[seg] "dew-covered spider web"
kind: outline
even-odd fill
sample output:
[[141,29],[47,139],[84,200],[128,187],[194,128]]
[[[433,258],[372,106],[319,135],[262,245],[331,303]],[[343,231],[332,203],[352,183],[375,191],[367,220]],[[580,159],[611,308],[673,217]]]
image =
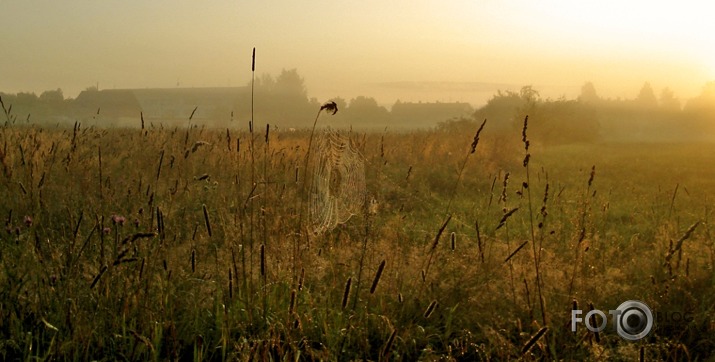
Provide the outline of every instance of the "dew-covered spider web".
[[328,127],[320,135],[316,143],[316,157],[312,167],[313,178],[310,193],[310,215],[312,232],[317,235],[333,229],[339,224],[347,222],[352,216],[360,213],[364,203],[366,190],[365,181],[365,165],[363,157],[353,146],[349,138],[342,136],[335,130]]

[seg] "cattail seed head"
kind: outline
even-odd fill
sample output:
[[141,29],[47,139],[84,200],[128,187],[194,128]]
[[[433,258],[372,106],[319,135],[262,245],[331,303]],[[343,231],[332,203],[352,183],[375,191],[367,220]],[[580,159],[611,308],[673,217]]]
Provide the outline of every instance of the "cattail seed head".
[[291,292],[290,302],[289,307],[289,312],[288,310],[289,315],[292,315],[294,311],[295,301],[296,295],[296,291],[294,288]]
[[383,350],[382,355],[386,359],[384,360],[389,360],[389,358],[387,358],[389,354],[395,339],[397,331],[398,330],[394,329],[393,330],[388,339]]
[[261,244],[260,247],[260,272],[261,276],[265,276],[265,249],[264,244]]
[[228,272],[229,286],[229,299],[233,299],[233,279],[232,270],[230,267]]
[[[196,254],[195,249],[192,249],[191,254],[191,268],[193,274],[195,272],[196,262]],[[231,277],[231,272],[229,269],[229,280]]]
[[342,299],[341,308],[344,309],[346,308],[348,302],[351,289],[352,277],[349,277],[347,281],[345,286],[343,298]]
[[386,262],[387,261],[383,260],[382,261],[379,266],[374,279],[372,285],[370,289],[370,294],[373,294],[375,291],[379,282],[385,266]]
[[255,58],[256,50],[254,46],[252,53],[252,64],[251,68],[252,72],[255,72]]
[[433,300],[425,311],[424,313],[424,317],[427,318],[429,318],[434,311],[438,304],[439,303],[435,300]]
[[210,238],[212,235],[212,231],[209,216],[207,208],[205,204],[202,204],[203,213],[205,221],[206,228],[209,236]]
[[[596,342],[599,343],[600,343],[601,339],[600,338],[600,334],[599,332],[595,332],[594,334]],[[589,307],[589,311],[593,311],[595,309],[593,303],[591,302],[590,301],[588,305]],[[596,325],[595,315],[592,315],[591,318],[590,323],[591,321],[591,325]]]

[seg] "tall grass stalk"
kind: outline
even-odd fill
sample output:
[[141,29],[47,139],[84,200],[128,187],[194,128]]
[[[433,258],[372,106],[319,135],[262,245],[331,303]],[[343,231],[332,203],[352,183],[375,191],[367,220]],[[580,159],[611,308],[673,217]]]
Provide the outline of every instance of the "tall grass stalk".
[[429,256],[425,267],[421,270],[425,271],[422,276],[423,282],[426,282],[427,277],[436,252],[441,236],[452,217],[451,213],[451,206],[462,178],[463,173],[470,156],[475,153],[480,139],[480,135],[487,121],[485,118],[477,130],[470,146],[464,158],[458,171],[458,175],[454,185],[451,190],[450,196],[447,203],[444,214],[445,216],[445,220],[436,235],[429,252]]
[[254,96],[255,74],[255,60],[256,50],[254,46],[252,53],[252,61],[251,70],[252,74],[251,83],[251,119],[249,123],[250,171],[250,183],[251,191],[247,199],[249,208],[249,256],[250,254],[249,266],[250,272],[249,281],[253,281],[253,275],[254,239],[254,218],[255,214],[254,209],[254,199],[253,194],[257,186],[255,178],[255,140],[254,129],[255,125],[254,110]]
[[[330,101],[322,105],[319,109],[313,122],[303,165],[303,178],[299,194],[298,220],[297,221],[296,229],[293,240],[293,268],[292,272],[294,284],[297,280],[297,271],[299,266],[300,250],[300,241],[303,234],[303,220],[306,208],[305,204],[308,197],[307,193],[308,175],[308,170],[312,146],[319,117],[324,110],[330,112],[334,115],[338,112],[338,108],[335,102]],[[305,234],[306,240],[309,236],[307,231]]]
[[540,270],[540,262],[539,258],[540,252],[536,250],[537,246],[535,232],[533,211],[531,189],[530,169],[529,165],[531,156],[529,152],[530,141],[527,136],[528,122],[528,116],[526,116],[524,120],[522,132],[522,140],[524,147],[525,156],[523,162],[526,174],[526,178],[525,185],[529,210],[529,225],[532,247],[533,259],[535,271],[535,279],[541,312],[543,326],[547,326],[547,313],[545,307],[545,303],[542,291],[542,282]]
[[569,296],[574,297],[576,279],[578,276],[578,267],[583,265],[584,261],[583,258],[583,254],[581,250],[583,241],[585,240],[587,231],[586,226],[586,216],[590,213],[591,205],[590,199],[592,194],[591,191],[592,185],[595,175],[595,164],[591,169],[591,170],[587,184],[587,187],[582,197],[583,199],[579,217],[578,232],[578,239],[574,246],[574,252],[573,269],[568,292]]
[[365,232],[363,238],[362,249],[359,262],[358,274],[355,288],[356,292],[356,296],[353,300],[352,310],[355,311],[359,297],[360,289],[365,261],[365,258],[368,251],[368,244],[370,237],[370,222],[371,224],[369,209],[368,211],[369,203],[365,200],[363,209],[364,211],[364,230]]

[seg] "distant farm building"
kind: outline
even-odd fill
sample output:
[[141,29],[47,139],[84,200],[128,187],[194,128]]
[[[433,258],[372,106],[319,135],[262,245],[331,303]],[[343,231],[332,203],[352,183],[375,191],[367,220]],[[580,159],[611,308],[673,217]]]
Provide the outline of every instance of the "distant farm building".
[[111,120],[122,121],[133,119],[138,119],[142,110],[141,106],[132,90],[114,89],[101,91],[93,90],[87,90],[80,93],[73,103],[76,113],[85,119],[90,117],[95,119],[99,117],[113,119]]
[[245,98],[250,97],[250,90],[246,87],[215,87],[213,88],[161,88],[88,90],[81,92],[75,101],[76,109],[84,114],[95,114],[105,119],[123,122],[129,121],[138,122],[142,113],[145,121],[159,121],[163,122],[180,121],[186,121],[191,117],[193,121],[220,120],[230,121],[232,112],[238,103],[245,103]]

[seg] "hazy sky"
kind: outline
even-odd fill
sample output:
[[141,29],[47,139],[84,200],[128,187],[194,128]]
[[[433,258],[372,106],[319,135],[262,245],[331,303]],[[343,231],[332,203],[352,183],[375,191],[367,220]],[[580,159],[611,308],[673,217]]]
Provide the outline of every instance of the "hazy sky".
[[650,81],[657,94],[667,85],[683,100],[697,95],[706,82],[715,78],[715,24],[712,20],[713,6],[707,1],[630,1],[624,0],[564,1],[437,1],[367,0],[357,1],[121,0],[0,0],[0,91],[10,92],[27,91],[40,93],[44,90],[62,88],[66,97],[74,97],[82,90],[98,83],[100,88],[238,86],[250,81],[251,49],[257,47],[257,75],[295,68],[305,79],[309,94],[322,102],[337,95],[347,99],[359,95],[373,96],[386,105],[398,100],[465,101],[479,106],[497,89],[517,89],[523,85],[532,85],[546,97],[576,97],[584,82],[593,81],[600,96],[634,98],[644,81]]

